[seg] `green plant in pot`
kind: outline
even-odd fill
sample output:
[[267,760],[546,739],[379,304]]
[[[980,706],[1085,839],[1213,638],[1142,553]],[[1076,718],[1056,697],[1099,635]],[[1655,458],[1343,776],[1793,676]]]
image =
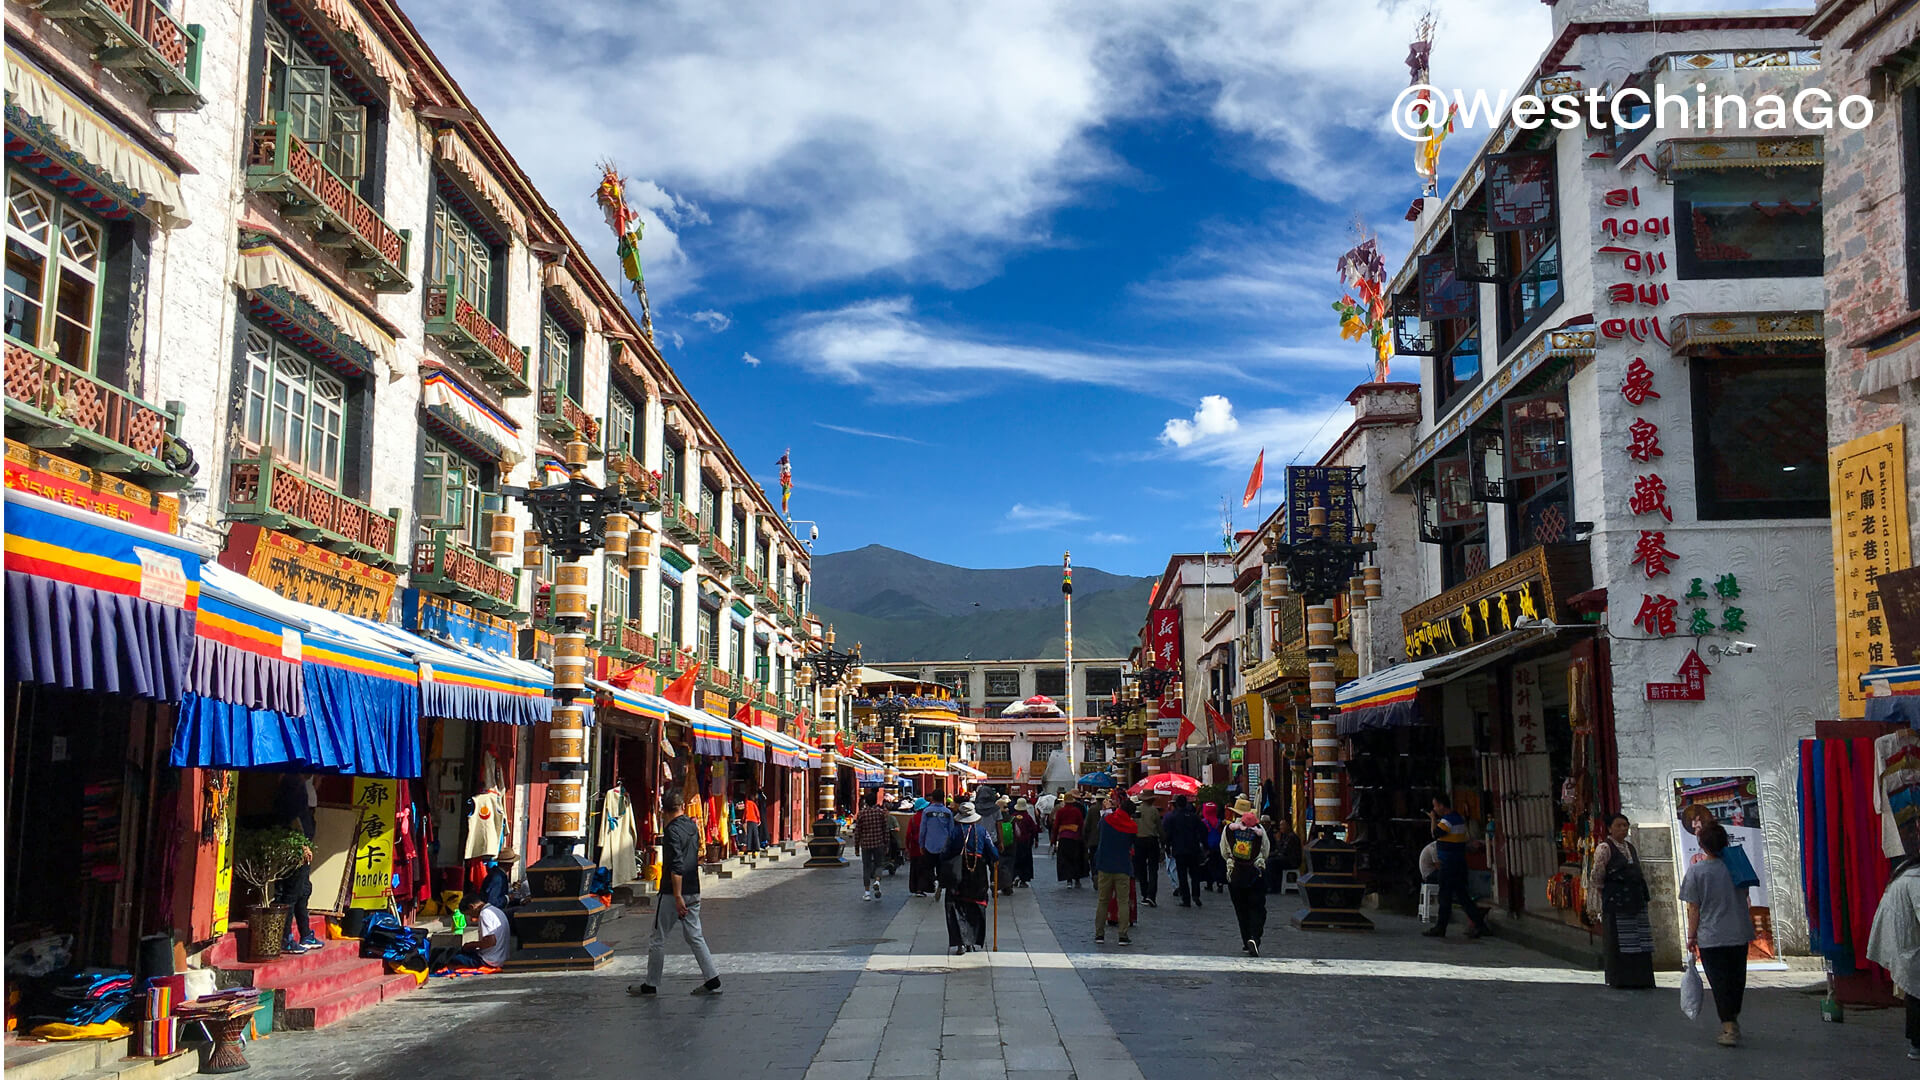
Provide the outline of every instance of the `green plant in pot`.
[[278,882],[301,867],[310,858],[310,841],[298,830],[282,826],[242,830],[236,837],[233,861],[233,873],[258,891],[259,902],[248,909],[248,957],[250,962],[273,961],[280,956],[288,925],[289,909],[272,901]]

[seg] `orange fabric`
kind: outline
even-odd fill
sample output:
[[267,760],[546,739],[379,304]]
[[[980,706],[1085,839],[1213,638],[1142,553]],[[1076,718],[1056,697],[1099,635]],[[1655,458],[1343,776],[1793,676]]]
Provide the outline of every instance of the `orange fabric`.
[[667,686],[663,694],[668,701],[685,706],[692,707],[696,678],[703,665],[702,661],[696,661],[683,673]]

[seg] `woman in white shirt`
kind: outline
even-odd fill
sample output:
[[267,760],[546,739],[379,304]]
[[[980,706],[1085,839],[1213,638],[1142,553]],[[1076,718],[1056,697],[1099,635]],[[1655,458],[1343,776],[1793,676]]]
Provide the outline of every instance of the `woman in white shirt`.
[[1905,997],[1906,1015],[1905,1027],[1909,1059],[1920,1060],[1920,858],[1907,858],[1897,866],[1877,909],[1870,933],[1867,954],[1870,959],[1887,970]]

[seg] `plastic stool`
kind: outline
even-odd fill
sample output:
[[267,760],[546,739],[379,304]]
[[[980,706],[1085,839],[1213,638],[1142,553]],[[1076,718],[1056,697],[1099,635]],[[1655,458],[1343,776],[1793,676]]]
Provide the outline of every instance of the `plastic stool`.
[[1300,892],[1299,879],[1299,872],[1295,870],[1282,870],[1281,890],[1283,894],[1287,892]]
[[1423,884],[1421,888],[1418,912],[1421,923],[1432,924],[1437,921],[1439,888],[1438,884]]

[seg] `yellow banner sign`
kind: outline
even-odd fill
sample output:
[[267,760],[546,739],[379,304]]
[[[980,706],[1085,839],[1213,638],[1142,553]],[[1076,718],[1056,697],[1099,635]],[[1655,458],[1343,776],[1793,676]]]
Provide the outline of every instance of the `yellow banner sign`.
[[353,789],[353,801],[360,814],[354,840],[350,907],[382,910],[388,906],[387,894],[392,884],[397,781],[355,777]]
[[731,700],[722,694],[709,690],[702,690],[702,706],[703,710],[713,715],[731,719],[733,713]]
[[1910,566],[1903,427],[1896,425],[1833,448],[1829,455],[1831,508],[1839,659],[1839,716],[1852,719],[1865,717],[1865,698],[1858,679],[1873,667],[1894,663],[1877,581],[1880,575]]
[[947,759],[941,755],[918,754],[903,754],[896,757],[896,768],[903,770],[926,771],[945,771],[949,765]]
[[275,531],[260,529],[254,539],[247,576],[284,597],[333,611],[382,622],[387,620],[397,580],[397,575]]

